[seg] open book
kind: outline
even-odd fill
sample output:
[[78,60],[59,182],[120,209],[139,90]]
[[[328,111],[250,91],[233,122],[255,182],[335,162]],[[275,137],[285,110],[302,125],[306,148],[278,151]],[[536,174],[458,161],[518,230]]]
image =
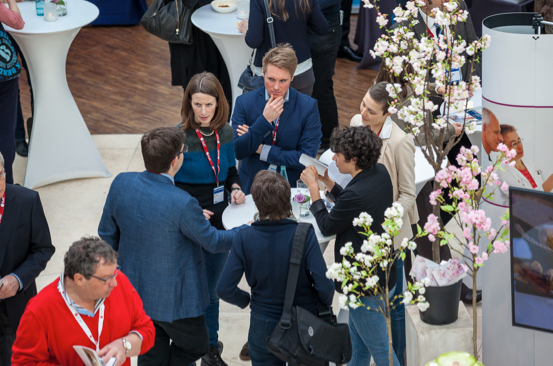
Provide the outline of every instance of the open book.
[[86,366],[114,366],[117,359],[113,356],[105,365],[101,358],[97,354],[95,350],[82,346],[73,346],[73,347],[82,360]]

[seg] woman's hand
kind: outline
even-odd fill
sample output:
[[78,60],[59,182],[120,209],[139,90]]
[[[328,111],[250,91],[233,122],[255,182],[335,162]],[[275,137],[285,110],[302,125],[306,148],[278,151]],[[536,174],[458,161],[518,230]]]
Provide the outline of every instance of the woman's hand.
[[239,22],[237,26],[239,31],[240,32],[245,35],[246,35],[248,28],[248,19],[245,19],[240,22]]
[[309,166],[305,168],[300,177],[303,182],[310,189],[308,190],[314,189],[318,190],[318,182],[319,176],[317,171],[315,167],[313,166]]
[[210,220],[211,217],[214,213],[208,210],[205,210],[204,208],[203,212],[204,216],[207,219],[205,220]]
[[246,197],[244,193],[240,190],[234,189],[236,190],[232,190],[231,195],[231,203],[242,204],[246,202]]
[[245,124],[244,124],[237,127],[237,133],[239,137],[245,134],[249,131],[249,126]]
[[335,184],[335,182],[330,179],[328,173],[328,169],[326,169],[324,175],[325,176],[318,175],[318,179],[325,185],[326,189],[330,192],[333,188]]

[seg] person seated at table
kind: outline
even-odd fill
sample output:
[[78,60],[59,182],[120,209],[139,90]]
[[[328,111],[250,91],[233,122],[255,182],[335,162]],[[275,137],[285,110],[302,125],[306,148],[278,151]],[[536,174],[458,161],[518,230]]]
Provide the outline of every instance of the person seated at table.
[[232,124],[234,131],[234,143],[236,159],[242,160],[239,170],[243,193],[249,194],[254,176],[260,171],[270,168],[276,170],[282,166],[286,167],[289,182],[294,188],[304,166],[298,161],[302,153],[315,158],[320,145],[322,135],[320,118],[316,100],[299,92],[290,86],[297,64],[296,54],[289,44],[283,44],[271,49],[263,58],[263,66],[264,86],[237,98],[232,118]]
[[[259,220],[252,223],[251,227],[241,230],[233,241],[233,246],[217,287],[218,296],[225,301],[244,309],[250,304],[251,311],[248,341],[250,358],[253,365],[286,365],[266,348],[266,339],[270,336],[277,325],[283,311],[289,264],[295,233],[298,223],[290,218],[293,214],[290,200],[291,189],[289,184],[282,175],[266,170],[257,173],[251,188],[252,197],[259,213]],[[303,255],[293,304],[318,315],[317,296],[325,305],[331,305],[335,288],[332,281],[326,278],[326,265],[314,230],[312,227],[308,233]],[[238,285],[244,274],[252,293],[239,289]],[[312,276],[312,281],[308,277],[309,272]]]
[[112,357],[118,358],[115,365],[131,365],[130,357],[145,353],[154,345],[155,331],[152,320],[146,315],[141,298],[128,279],[119,269],[117,262],[118,254],[104,241],[97,237],[84,237],[72,244],[64,257],[64,268],[59,278],[47,286],[30,301],[21,319],[13,349],[12,366],[39,365],[43,366],[66,365],[82,365],[83,362],[72,346],[82,346],[94,349],[105,363]]
[[[175,185],[197,199],[211,225],[220,230],[225,230],[222,221],[222,213],[229,204],[229,196],[232,203],[241,204],[245,202],[245,196],[241,189],[241,184],[236,167],[233,139],[233,130],[228,124],[229,106],[220,83],[213,73],[204,72],[194,76],[190,81],[185,91],[182,107],[182,128],[185,132],[188,151],[183,157],[183,164],[175,176]],[[207,283],[210,300],[209,306],[204,310],[210,343],[210,352],[202,358],[202,363],[210,366],[224,364],[221,357],[222,342],[218,341],[219,318],[219,299],[216,292],[216,286],[229,252],[211,253],[202,248],[203,257],[206,265]]]
[[[536,171],[530,162],[522,160],[524,153],[523,140],[519,136],[516,129],[512,125],[500,124],[501,132],[504,142],[507,147],[516,151],[517,154],[514,159],[515,163],[514,167],[502,164],[502,170],[496,170],[500,181],[505,182],[511,187],[516,187],[530,189],[534,189],[540,191],[551,192],[553,189],[553,174],[548,177],[544,182],[542,179],[541,174]],[[505,191],[498,189],[500,193],[500,199],[498,203],[509,207],[509,190]]]
[[[268,0],[270,10],[273,21],[275,44],[288,43],[292,45],[298,59],[298,64],[293,74],[292,87],[304,94],[311,96],[315,82],[310,47],[307,37],[307,26],[317,35],[325,35],[328,31],[328,24],[322,12],[318,0]],[[254,74],[260,76],[265,73],[265,69],[262,65],[262,60],[264,56],[272,47],[264,0],[251,0],[249,19],[242,20],[238,25],[239,31],[245,35],[245,42],[250,48],[257,49],[254,61],[255,70]]]
[[[343,258],[339,250],[350,241],[355,252],[360,253],[364,238],[360,233],[362,229],[353,225],[353,220],[363,212],[367,213],[374,219],[371,229],[378,234],[383,234],[384,211],[392,206],[394,195],[392,181],[386,167],[378,162],[383,144],[382,140],[368,127],[360,126],[335,129],[330,140],[331,150],[335,153],[333,158],[341,174],[350,174],[353,178],[344,189],[329,178],[327,169],[324,176],[319,175],[313,166],[308,167],[301,173],[301,179],[309,188],[312,204],[310,209],[322,234],[326,236],[336,235],[334,251],[335,262],[341,263]],[[349,366],[369,365],[372,356],[377,366],[389,366],[387,325],[384,316],[375,310],[367,310],[366,306],[377,307],[376,298],[373,292],[363,292],[360,299],[365,306],[349,310],[349,324],[353,350],[352,357]],[[319,179],[336,199],[334,208],[329,212],[320,196],[318,181]],[[397,261],[395,261],[389,275],[390,298],[394,295],[397,273]],[[380,286],[385,287],[385,274],[380,267],[377,272]],[[336,283],[336,291],[342,292],[341,283]],[[399,365],[394,351],[394,366]]]

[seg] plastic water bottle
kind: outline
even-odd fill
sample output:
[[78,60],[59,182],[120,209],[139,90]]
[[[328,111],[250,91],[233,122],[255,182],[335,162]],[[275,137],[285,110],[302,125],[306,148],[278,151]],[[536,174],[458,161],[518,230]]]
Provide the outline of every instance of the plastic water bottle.
[[281,166],[280,173],[286,180],[287,182],[288,180],[288,176],[286,171],[286,167],[285,166]]
[[36,8],[37,16],[44,16],[44,7],[45,1],[43,0],[36,0]]

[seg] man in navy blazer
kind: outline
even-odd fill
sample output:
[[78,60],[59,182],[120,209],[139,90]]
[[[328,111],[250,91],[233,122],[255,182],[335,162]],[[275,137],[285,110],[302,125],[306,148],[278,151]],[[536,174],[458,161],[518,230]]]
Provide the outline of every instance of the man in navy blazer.
[[105,205],[98,231],[100,236],[119,253],[119,265],[143,300],[144,309],[154,322],[156,337],[154,348],[138,359],[138,365],[189,365],[209,352],[208,332],[203,313],[209,302],[202,248],[213,253],[229,251],[238,228],[228,231],[219,231],[210,225],[196,199],[174,185],[174,176],[183,163],[183,155],[187,150],[184,131],[175,127],[164,127],[154,129],[143,136],[141,143],[143,157],[147,171],[140,173],[135,172],[119,174],[112,183]]
[[238,97],[232,117],[232,124],[234,131],[234,144],[236,159],[242,160],[239,171],[243,192],[248,195],[256,173],[263,170],[285,166],[290,184],[294,188],[304,167],[299,161],[301,153],[315,158],[320,145],[322,135],[320,118],[316,100],[289,87],[298,63],[294,50],[290,45],[284,44],[276,47],[267,52],[262,61],[264,87]]

